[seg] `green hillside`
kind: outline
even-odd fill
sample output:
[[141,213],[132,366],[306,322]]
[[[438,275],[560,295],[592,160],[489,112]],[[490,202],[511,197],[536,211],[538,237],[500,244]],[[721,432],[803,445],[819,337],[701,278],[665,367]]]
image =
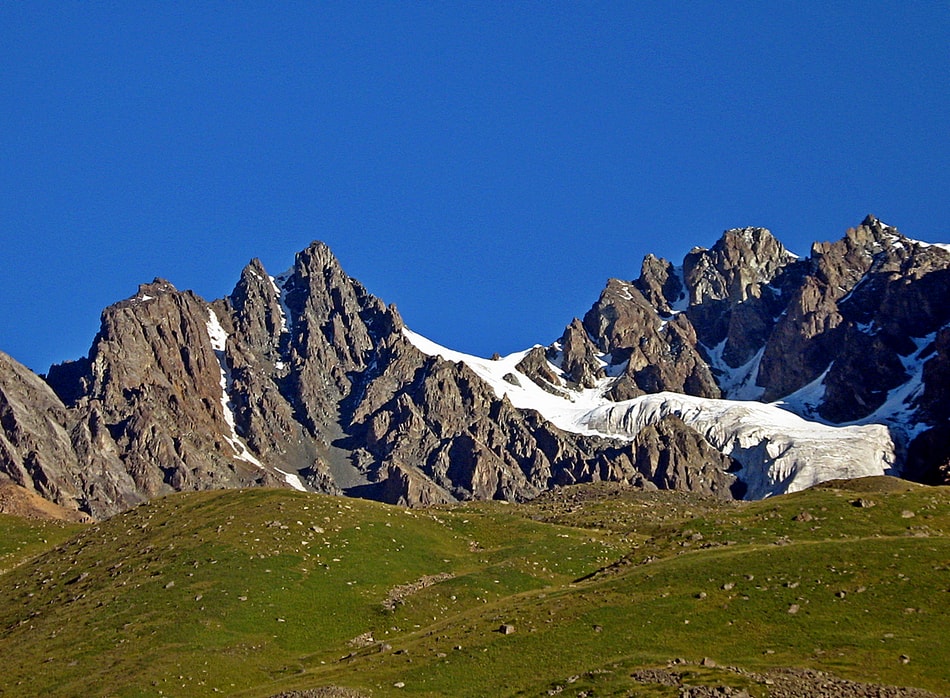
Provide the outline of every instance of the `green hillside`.
[[609,485],[565,488],[521,506],[492,502],[419,510],[282,490],[252,490],[193,493],[156,500],[92,527],[56,527],[58,538],[34,522],[0,519],[4,597],[0,601],[1,696],[274,695],[326,686],[346,687],[367,695],[680,695],[676,682],[731,686],[757,696],[769,696],[771,670],[788,667],[826,671],[844,679],[913,687],[950,695],[950,638],[950,489],[918,487],[882,478],[829,486],[754,503],[723,503],[678,493],[644,493]]

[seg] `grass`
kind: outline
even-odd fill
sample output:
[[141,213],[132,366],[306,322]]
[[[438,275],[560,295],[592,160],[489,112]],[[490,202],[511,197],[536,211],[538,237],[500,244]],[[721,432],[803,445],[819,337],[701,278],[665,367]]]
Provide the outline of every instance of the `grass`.
[[[717,682],[767,696],[766,686],[722,666],[761,671],[776,667],[809,667],[860,680],[950,692],[950,642],[945,631],[950,609],[950,491],[875,479],[749,503],[724,503],[679,493],[644,493],[608,485],[570,487],[521,506],[490,502],[420,510],[279,490],[192,493],[156,500],[92,527],[56,528],[58,536],[27,522],[0,520],[18,541],[10,554],[17,563],[0,576],[6,592],[0,603],[0,649],[4,657],[0,696],[270,695],[286,690],[331,685],[348,686],[372,695],[545,695],[552,689],[571,695],[678,695],[673,687],[638,685],[630,674],[677,659],[688,680]],[[697,666],[707,656],[721,668]],[[498,632],[503,623],[515,627],[511,635]]]
[[28,519],[0,513],[0,575],[73,536],[85,527],[81,524],[67,523],[59,521]]

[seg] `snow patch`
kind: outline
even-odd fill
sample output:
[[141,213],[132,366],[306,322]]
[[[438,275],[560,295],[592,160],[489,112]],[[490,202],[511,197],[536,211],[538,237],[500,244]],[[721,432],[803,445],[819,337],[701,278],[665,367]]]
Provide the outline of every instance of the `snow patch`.
[[[928,352],[936,338],[937,332],[920,338],[912,338],[916,348],[912,353],[900,359],[908,378],[900,385],[890,391],[881,406],[864,418],[834,425],[838,427],[847,427],[873,425],[886,425],[905,445],[930,426],[916,418],[917,400],[924,391],[923,371]],[[773,404],[794,413],[828,425],[833,424],[821,418],[818,411],[825,394],[825,380],[831,365],[820,376],[807,385]],[[872,332],[874,326],[861,326],[862,331]]]
[[920,338],[913,338],[917,350],[900,359],[909,378],[904,383],[889,392],[887,397],[881,406],[871,414],[850,424],[884,423],[890,426],[892,430],[900,434],[908,443],[928,428],[928,424],[920,422],[916,417],[917,401],[924,391],[923,370],[928,357],[924,357],[935,340],[937,333],[935,332]]
[[[840,300],[836,301],[839,306],[847,302],[859,289],[870,277],[870,273],[865,273]],[[844,287],[838,286],[838,289],[844,291]]]
[[713,371],[719,387],[727,399],[736,400],[759,400],[764,393],[764,388],[760,387],[755,384],[762,358],[764,354],[764,347],[757,352],[751,359],[741,366],[733,368],[722,358],[728,340],[724,340],[711,349],[701,344],[709,359],[709,364]]
[[[629,363],[629,359],[616,364],[611,364],[606,362],[603,368],[606,377],[612,379],[619,378],[625,374]],[[611,355],[607,354],[602,356],[608,357]]]
[[308,491],[297,474],[290,473],[277,468],[274,469],[283,475],[285,480],[293,489],[304,492]]
[[915,247],[924,248],[935,247],[945,251],[950,252],[950,244],[944,243],[930,243],[918,240],[908,239],[907,241]]
[[[216,314],[213,309],[209,307],[209,319],[207,323],[207,328],[213,350],[216,352],[224,352],[228,336],[226,331],[221,324]],[[226,366],[222,366],[222,372],[227,371]],[[219,361],[224,359],[219,356]]]
[[219,364],[221,392],[220,402],[222,406],[224,419],[230,430],[230,435],[225,435],[225,438],[232,447],[237,457],[256,466],[264,468],[263,464],[250,452],[237,435],[235,417],[232,404],[229,398],[228,392],[232,384],[232,378],[224,353],[228,336],[214,310],[209,307],[209,319],[207,323],[207,329],[211,344]]
[[681,289],[681,293],[678,299],[670,304],[670,309],[675,314],[687,310],[689,306],[689,293],[686,284],[683,266],[678,266],[674,268],[674,274],[680,283]]
[[286,284],[293,273],[293,267],[275,277],[272,276],[268,277],[276,295],[280,309],[281,329],[282,334],[289,333],[291,329],[292,315],[286,301]]
[[824,399],[826,390],[825,381],[827,375],[831,368],[830,364],[822,374],[805,386],[778,401],[771,403],[775,406],[814,421],[822,421],[818,413],[819,408]]
[[[571,390],[563,389],[563,396],[551,394],[516,368],[530,350],[514,353],[496,360],[484,359],[448,349],[404,327],[403,333],[407,340],[423,353],[430,356],[439,356],[448,361],[463,363],[490,385],[498,398],[507,397],[515,408],[536,410],[549,421],[562,430],[589,435],[602,435],[582,425],[581,418],[586,412],[609,401],[603,396],[614,379],[605,379],[594,389]],[[509,375],[516,376],[519,385],[515,385],[503,377]],[[560,373],[560,368],[552,364],[552,368]]]

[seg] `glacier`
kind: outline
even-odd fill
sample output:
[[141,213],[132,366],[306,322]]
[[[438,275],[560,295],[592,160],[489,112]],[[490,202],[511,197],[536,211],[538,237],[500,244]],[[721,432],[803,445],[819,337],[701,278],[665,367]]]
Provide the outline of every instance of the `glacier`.
[[[405,327],[402,334],[422,353],[465,364],[490,385],[499,399],[506,398],[519,410],[533,410],[562,431],[631,441],[646,427],[674,415],[703,436],[716,449],[732,458],[740,467],[735,476],[746,485],[745,499],[759,499],[778,494],[798,491],[832,479],[891,474],[896,460],[894,443],[887,427],[881,424],[831,425],[803,418],[787,409],[795,400],[768,404],[750,400],[728,400],[704,398],[668,392],[646,395],[617,403],[605,397],[616,377],[604,378],[595,388],[585,389],[539,385],[516,368],[530,350],[517,352],[498,359],[485,359],[442,347]],[[551,372],[561,374],[560,367],[549,361]]]

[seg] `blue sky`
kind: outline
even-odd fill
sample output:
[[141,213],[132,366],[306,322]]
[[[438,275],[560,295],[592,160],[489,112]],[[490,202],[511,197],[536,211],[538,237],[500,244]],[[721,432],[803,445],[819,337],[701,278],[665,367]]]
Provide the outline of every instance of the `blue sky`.
[[88,352],[102,309],[158,275],[211,299],[229,294],[248,260],[258,256],[273,274],[290,267],[294,253],[316,238],[329,243],[349,273],[399,310],[413,329],[454,349],[482,355],[508,352],[557,339],[567,322],[589,309],[608,277],[635,278],[648,251],[677,261],[694,245],[710,246],[727,227],[767,226],[793,251],[806,255],[811,241],[836,239],[870,212],[919,240],[950,241],[950,4],[943,2],[841,3],[793,2],[479,2],[1,3],[0,13],[0,348],[37,371]]

